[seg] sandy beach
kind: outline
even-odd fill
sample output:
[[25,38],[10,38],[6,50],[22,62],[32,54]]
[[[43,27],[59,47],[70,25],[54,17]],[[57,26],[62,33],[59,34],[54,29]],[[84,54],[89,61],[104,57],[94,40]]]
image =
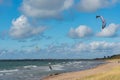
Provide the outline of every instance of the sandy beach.
[[120,63],[118,61],[120,60],[107,60],[108,63],[100,65],[100,66],[87,70],[80,71],[74,72],[64,73],[56,75],[46,77],[42,80],[80,80],[85,77],[93,75],[107,72],[111,70],[115,67],[120,66]]

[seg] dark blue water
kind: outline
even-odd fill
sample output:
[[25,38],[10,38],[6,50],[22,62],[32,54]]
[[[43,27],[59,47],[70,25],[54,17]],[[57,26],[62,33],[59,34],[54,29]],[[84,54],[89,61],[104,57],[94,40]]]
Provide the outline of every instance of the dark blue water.
[[[106,62],[101,61],[0,61],[0,80],[39,80],[46,76],[50,75],[51,74],[58,73],[69,72],[74,71],[83,70],[95,67]],[[49,65],[52,67],[52,70],[50,70]]]

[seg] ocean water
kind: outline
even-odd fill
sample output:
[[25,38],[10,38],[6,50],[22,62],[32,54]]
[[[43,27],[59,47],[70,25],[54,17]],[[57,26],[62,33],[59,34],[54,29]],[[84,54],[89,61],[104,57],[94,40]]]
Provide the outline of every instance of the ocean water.
[[[101,64],[103,64],[106,62],[102,61],[82,61],[84,60],[80,61],[66,61],[60,60],[61,61],[56,60],[52,61],[45,60],[47,61],[43,60],[45,61],[0,61],[0,80],[42,80],[42,78],[51,74],[60,73],[67,72],[78,71],[87,69],[95,67]],[[52,67],[52,70],[50,70],[49,65]]]

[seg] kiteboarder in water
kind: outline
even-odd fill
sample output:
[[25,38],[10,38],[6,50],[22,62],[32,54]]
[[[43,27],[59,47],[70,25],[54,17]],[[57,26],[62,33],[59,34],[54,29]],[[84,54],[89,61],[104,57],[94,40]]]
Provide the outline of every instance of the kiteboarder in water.
[[49,69],[52,70],[52,68],[49,64]]
[[52,70],[51,63],[49,63],[49,69]]
[[102,17],[104,16],[96,16],[96,18],[100,18],[102,22],[102,28],[103,30],[106,26],[106,22],[104,18]]

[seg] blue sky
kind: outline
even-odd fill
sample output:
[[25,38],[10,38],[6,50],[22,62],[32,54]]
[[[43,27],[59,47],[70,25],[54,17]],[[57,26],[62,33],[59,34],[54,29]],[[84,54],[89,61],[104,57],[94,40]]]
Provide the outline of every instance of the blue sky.
[[[118,0],[0,0],[0,59],[15,59],[36,58],[40,59],[57,58],[93,58],[106,56],[110,55],[119,54],[120,52],[120,20],[119,16],[120,6],[120,1]],[[100,19],[96,19],[96,15],[100,15],[104,17],[106,21],[107,25],[106,26],[102,31],[101,29],[102,23]]]

